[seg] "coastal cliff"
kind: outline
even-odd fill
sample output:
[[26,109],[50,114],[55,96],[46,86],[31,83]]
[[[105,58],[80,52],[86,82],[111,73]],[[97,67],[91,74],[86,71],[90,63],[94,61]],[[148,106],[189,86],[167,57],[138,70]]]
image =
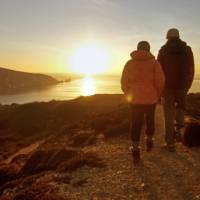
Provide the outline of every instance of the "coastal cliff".
[[30,73],[17,71],[12,70],[0,67],[0,95],[7,94],[9,94],[23,92],[44,87],[58,83],[58,81],[52,77],[47,75],[41,74]]

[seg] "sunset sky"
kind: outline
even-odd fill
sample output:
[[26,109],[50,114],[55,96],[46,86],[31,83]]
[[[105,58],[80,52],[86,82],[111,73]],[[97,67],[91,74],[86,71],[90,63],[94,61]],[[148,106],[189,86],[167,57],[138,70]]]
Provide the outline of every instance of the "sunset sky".
[[[159,49],[165,42],[166,31],[170,28],[175,27],[180,30],[181,38],[186,41],[192,48],[194,52],[196,64],[196,71],[200,75],[200,61],[199,57],[200,51],[200,0],[139,0],[39,0],[0,0],[0,66],[22,71],[35,72],[64,72],[68,73],[73,72],[76,64],[80,69],[82,60],[80,57],[84,56],[88,57],[91,52],[93,58],[86,60],[93,63],[99,68],[102,63],[102,72],[109,73],[120,73],[131,51],[136,48],[137,42],[141,40],[147,40],[151,43],[152,51],[156,56]],[[96,60],[102,59],[99,65],[95,60],[93,50],[99,55]],[[75,59],[80,59],[80,61],[77,65]],[[85,48],[88,55],[84,54]]]

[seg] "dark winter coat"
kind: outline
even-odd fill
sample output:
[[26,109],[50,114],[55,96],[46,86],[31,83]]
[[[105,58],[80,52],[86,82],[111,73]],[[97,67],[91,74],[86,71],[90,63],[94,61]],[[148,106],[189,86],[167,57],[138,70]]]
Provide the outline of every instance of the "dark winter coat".
[[166,79],[165,86],[166,89],[171,89],[176,90],[176,89],[180,90],[184,89],[189,89],[191,86],[193,81],[194,75],[194,59],[193,54],[191,49],[186,43],[179,39],[171,39],[173,40],[168,40],[168,41],[160,50],[158,56],[158,60],[162,66],[165,76]]

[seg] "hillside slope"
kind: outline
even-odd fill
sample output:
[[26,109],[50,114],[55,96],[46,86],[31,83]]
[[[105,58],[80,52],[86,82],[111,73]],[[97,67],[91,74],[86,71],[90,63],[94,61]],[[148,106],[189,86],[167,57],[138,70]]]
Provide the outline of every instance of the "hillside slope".
[[50,76],[41,74],[38,74],[23,72],[16,71],[0,67],[0,94],[5,94],[14,93],[23,92],[28,90],[37,88],[47,86],[54,84],[56,84],[58,81]]
[[[200,157],[199,159],[200,148],[193,148],[189,149],[182,144],[177,144],[177,151],[173,153],[165,151],[162,147],[164,140],[164,123],[162,107],[159,105],[156,111],[156,123],[155,146],[152,152],[147,153],[145,149],[145,139],[143,130],[141,146],[142,146],[142,161],[138,167],[133,166],[130,147],[131,143],[129,132],[129,110],[127,105],[124,101],[122,95],[95,95],[95,96],[80,98],[70,101],[54,101],[47,103],[34,103],[22,105],[2,106],[0,110],[0,116],[4,115],[4,121],[0,120],[1,137],[0,140],[2,145],[7,139],[10,145],[1,149],[2,156],[0,166],[0,200],[20,200],[24,199],[39,200],[119,200],[196,200],[200,199],[200,173],[199,169],[200,165]],[[191,114],[193,112],[194,105],[199,106],[200,95],[195,95],[189,96]],[[21,140],[16,139],[21,136],[27,139],[29,146],[20,148],[20,144]],[[30,121],[32,112],[33,118],[29,125],[23,130],[24,125]],[[29,143],[33,136],[37,137],[37,142]],[[12,147],[19,150],[17,153],[8,149]],[[195,117],[200,115],[195,110]],[[10,138],[7,137],[10,130]],[[28,127],[33,123],[33,127]],[[39,126],[35,126],[40,122]]]

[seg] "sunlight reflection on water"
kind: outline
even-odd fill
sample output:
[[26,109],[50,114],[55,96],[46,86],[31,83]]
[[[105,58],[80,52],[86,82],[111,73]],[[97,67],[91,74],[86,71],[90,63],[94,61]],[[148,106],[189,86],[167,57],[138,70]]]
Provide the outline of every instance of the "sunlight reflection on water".
[[[72,80],[71,82],[65,82],[50,86],[46,88],[42,89],[35,90],[18,94],[6,95],[0,95],[0,104],[2,104],[21,103],[19,104],[37,101],[50,101],[54,99],[55,100],[68,100],[76,98],[82,96],[87,96],[95,94],[120,94],[122,93],[120,85],[120,76],[116,75],[117,76],[104,75],[98,76],[94,75],[92,76],[87,76],[84,78]],[[198,79],[196,80],[195,80],[191,89],[190,92],[197,93],[195,92],[200,92],[200,80]]]
[[87,76],[83,79],[82,88],[82,94],[83,96],[87,96],[92,95],[96,93],[96,89],[95,80],[92,76]]

